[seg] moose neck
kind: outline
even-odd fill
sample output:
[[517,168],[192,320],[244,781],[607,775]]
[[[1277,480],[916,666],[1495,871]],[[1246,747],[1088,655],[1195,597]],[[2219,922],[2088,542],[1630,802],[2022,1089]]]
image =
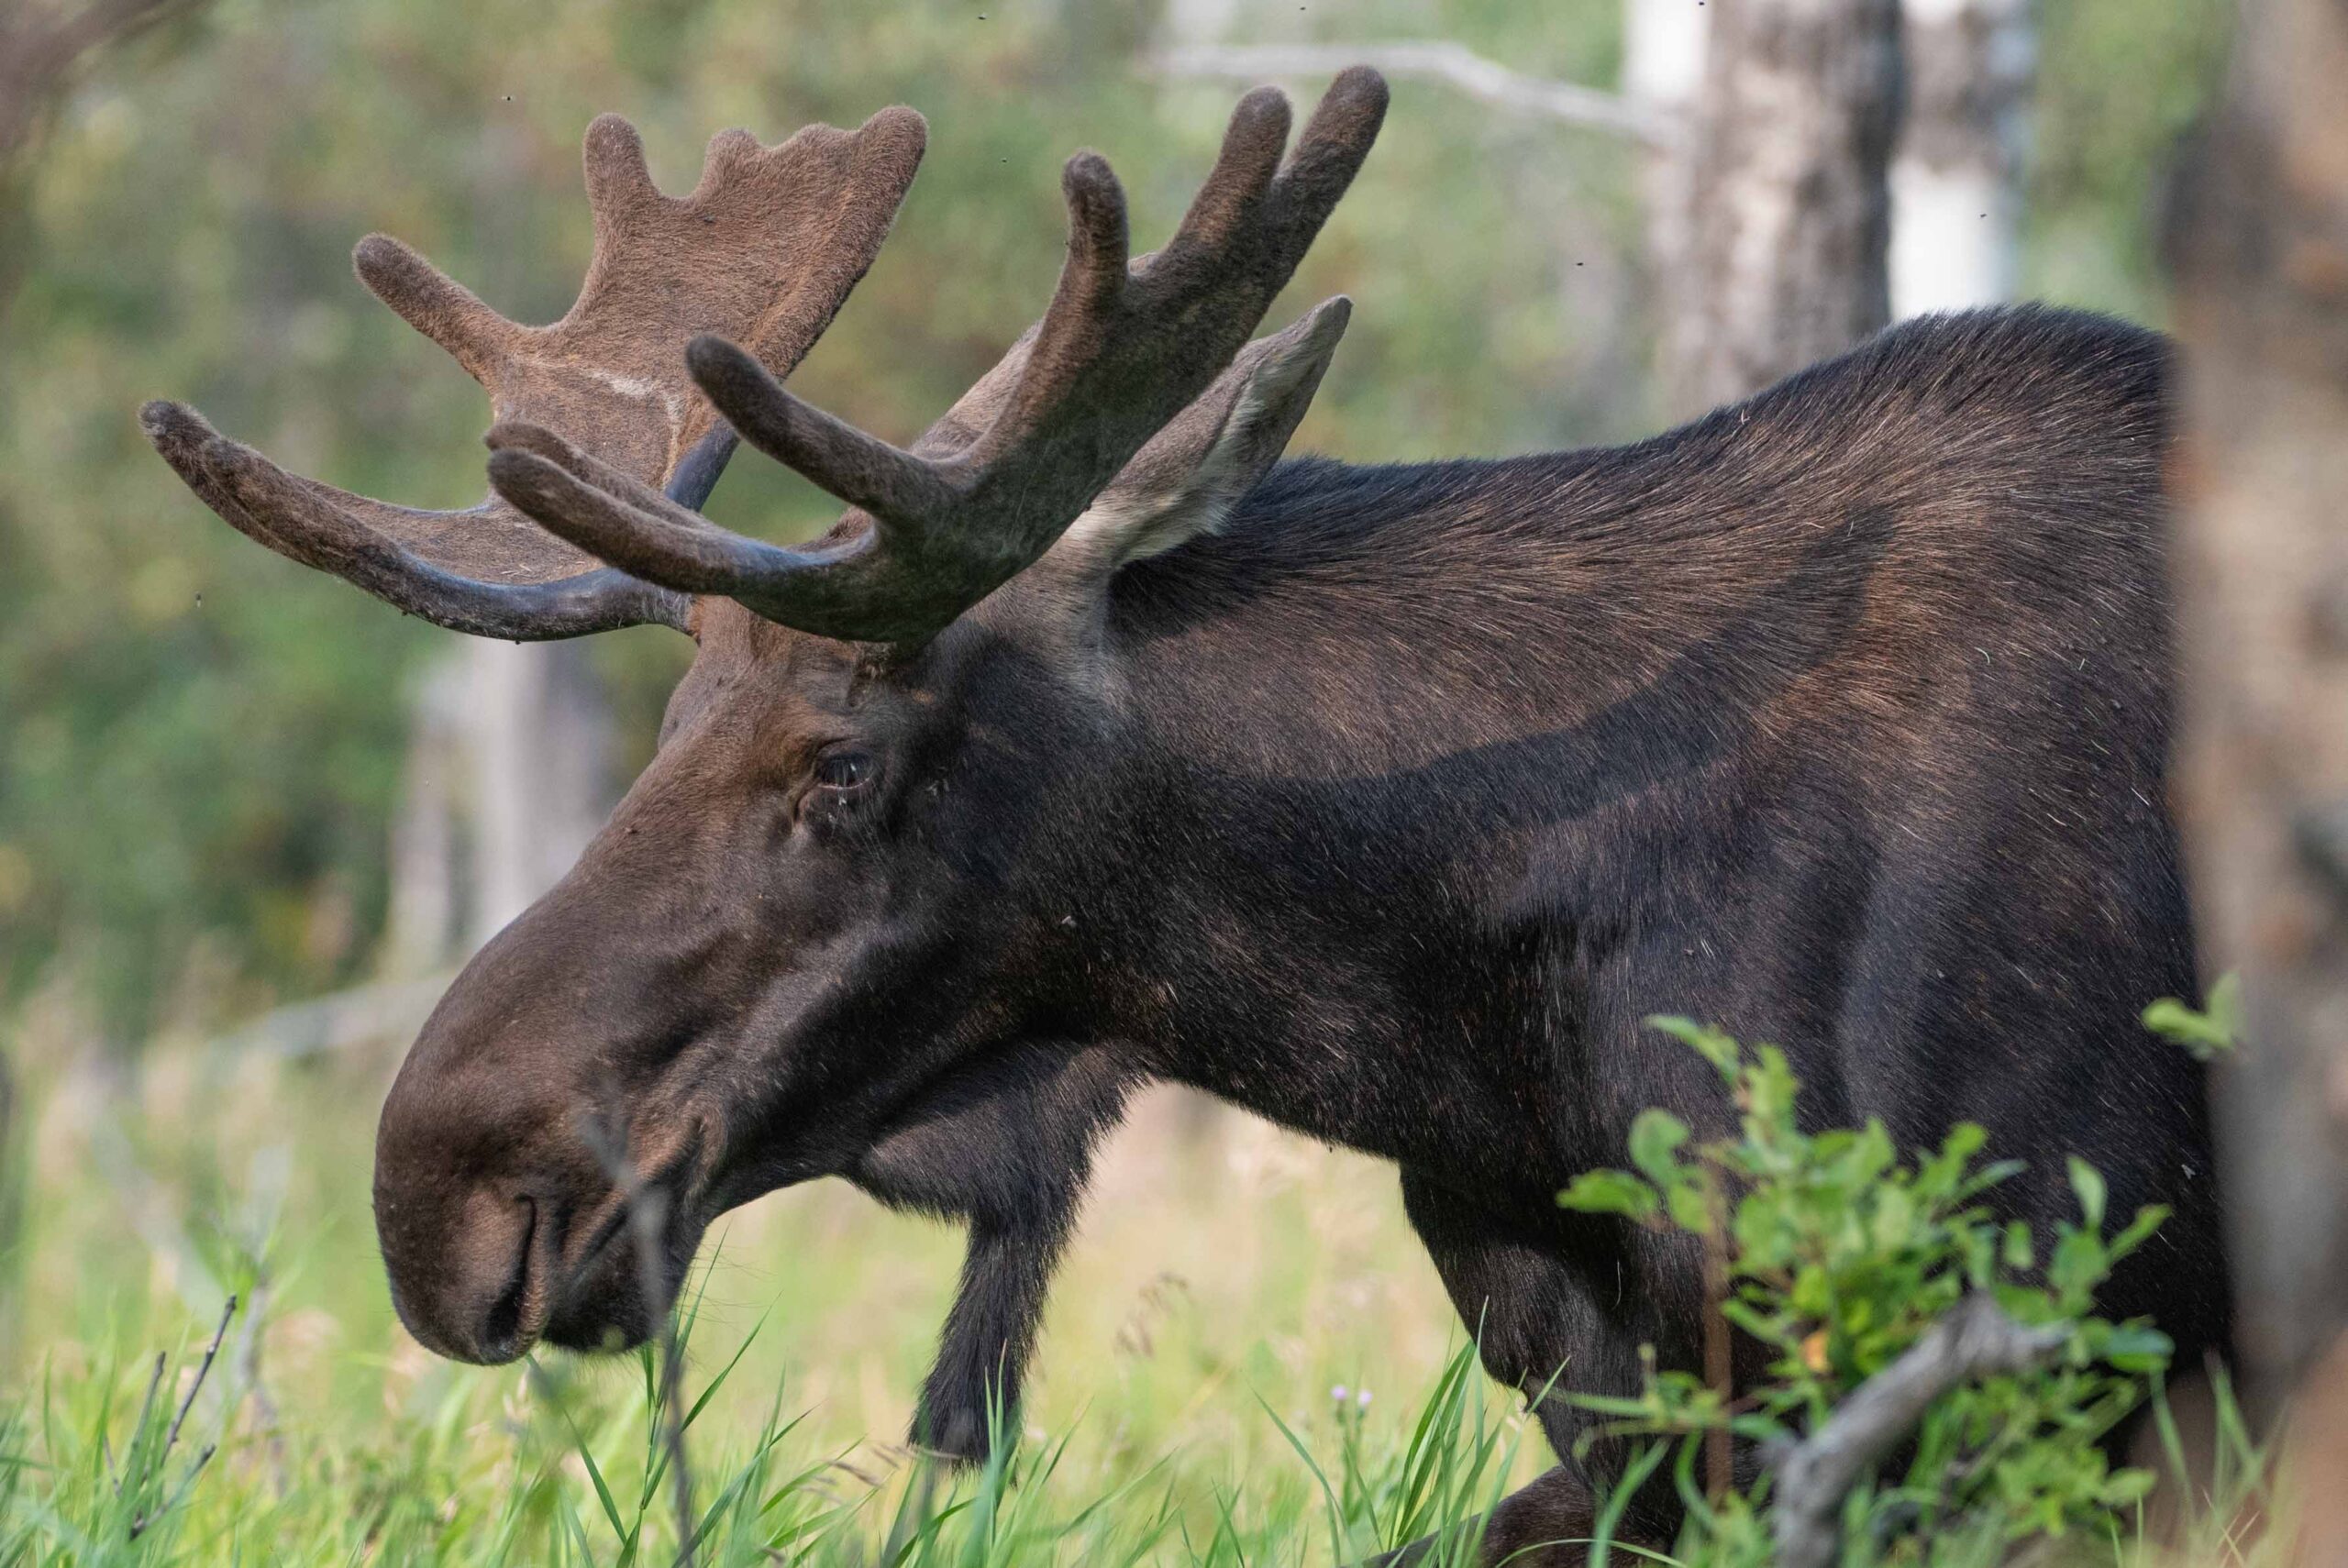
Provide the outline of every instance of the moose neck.
[[[1110,864],[1147,870],[1104,883],[1097,919],[1122,949],[1098,969],[1130,976],[1117,1011],[1157,1074],[1192,1082],[1303,1131],[1404,1160],[1459,1159],[1458,1143],[1428,1131],[1448,1123],[1519,1130],[1490,1141],[1491,1170],[1456,1175],[1501,1186],[1537,1180],[1588,1021],[1587,979],[1605,944],[1655,901],[1703,896],[1687,865],[1706,822],[1734,812],[1740,764],[1756,736],[1792,723],[1804,679],[1848,639],[1891,531],[1883,507],[1800,508],[1747,507],[1705,451],[1714,438],[1704,426],[1637,447],[1496,462],[1368,469],[1306,460],[1279,468],[1220,533],[1118,577],[1103,636],[1136,732],[1113,797],[1126,806]],[[1687,476],[1711,469],[1703,502]]]

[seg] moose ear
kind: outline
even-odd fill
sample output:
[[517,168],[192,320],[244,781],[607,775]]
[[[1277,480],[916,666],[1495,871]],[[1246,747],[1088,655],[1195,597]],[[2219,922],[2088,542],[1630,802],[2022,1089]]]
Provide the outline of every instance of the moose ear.
[[1171,549],[1192,536],[1219,530],[1232,509],[1280,456],[1313,396],[1349,319],[1351,302],[1343,295],[1325,301],[1284,331],[1249,343],[1218,379],[1135,456],[1074,525],[1063,542],[1109,569]]

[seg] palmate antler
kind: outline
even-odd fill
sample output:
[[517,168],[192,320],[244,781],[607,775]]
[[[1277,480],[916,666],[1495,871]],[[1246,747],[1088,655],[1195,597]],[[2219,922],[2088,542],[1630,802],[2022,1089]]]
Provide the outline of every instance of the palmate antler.
[[[815,125],[769,149],[740,129],[713,138],[699,184],[683,199],[665,197],[653,184],[636,130],[619,116],[600,116],[586,131],[583,161],[595,232],[593,259],[578,301],[561,320],[542,328],[513,324],[398,241],[372,235],[356,248],[355,269],[371,292],[453,356],[490,393],[495,417],[561,433],[619,475],[698,506],[721,473],[734,438],[688,378],[681,348],[698,333],[737,337],[748,358],[776,375],[787,374],[811,348],[877,253],[925,150],[925,125],[911,109],[891,108],[851,133]],[[252,449],[221,436],[186,406],[158,401],[141,411],[148,437],[197,494],[233,526],[281,554],[343,578],[407,612],[456,630],[521,640],[565,637],[650,620],[681,624],[687,602],[672,590],[625,575],[551,536],[495,496],[466,511],[426,512],[360,496],[286,472]]]
[[756,354],[712,334],[695,339],[686,356],[695,380],[742,436],[853,508],[824,539],[802,550],[770,546],[717,528],[646,483],[578,449],[559,432],[517,417],[492,428],[491,484],[517,508],[593,556],[674,591],[727,595],[774,622],[831,637],[878,643],[911,643],[933,634],[1044,554],[1146,444],[1229,367],[1353,178],[1377,133],[1386,106],[1386,85],[1375,72],[1357,68],[1336,78],[1284,165],[1290,108],[1277,90],[1251,92],[1234,112],[1218,162],[1167,248],[1128,264],[1124,199],[1105,160],[1089,152],[1069,160],[1062,182],[1071,218],[1068,257],[1047,315],[997,375],[1016,376],[993,419],[976,436],[950,416],[907,453],[814,410],[784,390]]

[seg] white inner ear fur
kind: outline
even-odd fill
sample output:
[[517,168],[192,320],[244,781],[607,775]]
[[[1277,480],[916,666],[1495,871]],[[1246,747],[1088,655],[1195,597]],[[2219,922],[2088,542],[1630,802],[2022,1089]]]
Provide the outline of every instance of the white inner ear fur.
[[1169,550],[1191,538],[1220,531],[1236,502],[1270,466],[1310,397],[1346,325],[1348,301],[1337,308],[1321,307],[1305,324],[1301,338],[1267,358],[1247,380],[1202,458],[1170,490],[1103,494],[1070,526],[1063,539],[1073,553],[1105,564],[1110,569]]
[[1162,553],[1191,537],[1219,531],[1251,477],[1243,455],[1250,432],[1261,418],[1267,402],[1262,384],[1268,376],[1260,370],[1247,384],[1225,419],[1207,454],[1174,491],[1104,495],[1077,519],[1069,533],[1084,536],[1082,547],[1118,566]]

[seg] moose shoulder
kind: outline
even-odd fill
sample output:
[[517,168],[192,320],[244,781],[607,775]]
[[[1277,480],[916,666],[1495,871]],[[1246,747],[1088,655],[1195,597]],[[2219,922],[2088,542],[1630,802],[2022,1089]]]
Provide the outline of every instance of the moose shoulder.
[[[1070,258],[1047,317],[909,451],[801,405],[779,386],[877,248],[919,151],[918,120],[888,117],[764,149],[720,141],[702,189],[681,204],[651,191],[630,135],[590,133],[600,239],[612,193],[687,208],[754,168],[822,200],[759,203],[791,311],[761,311],[681,224],[662,352],[644,359],[692,413],[641,429],[594,401],[541,394],[527,406],[450,325],[487,312],[422,263],[366,274],[471,368],[488,367],[495,498],[473,513],[410,513],[296,479],[159,404],[148,421],[163,453],[216,509],[260,541],[466,630],[568,635],[661,619],[692,632],[697,657],[671,701],[657,755],[559,886],[482,949],[426,1024],[384,1107],[375,1179],[379,1226],[396,1301],[419,1339],[475,1361],[634,1342],[666,1305],[716,1214],[781,1185],[838,1175],[889,1200],[963,1218],[972,1245],[916,1435],[964,1455],[984,1445],[989,1397],[1012,1398],[1095,1142],[1136,1083],[1187,1083],[1398,1164],[1409,1212],[1496,1376],[1628,1391],[1645,1342],[1690,1365],[1701,1342],[1700,1262],[1678,1244],[1558,1209],[1553,1196],[1574,1174],[1619,1160],[1632,1116],[1718,1118],[1702,1067],[1639,1021],[1658,1010],[1695,1014],[1786,1045],[1812,1114],[1925,1143],[1969,1118],[2030,1174],[1999,1191],[2015,1216],[2062,1213],[2064,1156],[2105,1172],[2118,1210],[2160,1201],[2176,1211],[2110,1285],[2115,1314],[2152,1313],[2190,1358],[2228,1331],[2202,1083],[2193,1064],[2134,1023],[2146,1000],[2194,981],[2174,834],[2164,803],[2170,681],[2162,493],[2165,354],[2157,337],[2101,319],[2036,309],[1918,321],[1666,436],[1633,447],[1400,468],[1279,459],[1344,330],[1334,300],[1271,337],[1248,338],[1376,135],[1383,86],[1368,72],[1343,76],[1284,159],[1287,115],[1276,94],[1250,94],[1180,232],[1157,255],[1127,262],[1122,200],[1104,163],[1072,160]],[[851,503],[840,525],[798,551],[741,538],[692,512],[737,432]],[[1540,1410],[1560,1464],[1501,1507],[1494,1551],[1585,1530],[1623,1455],[1600,1442],[1578,1458],[1579,1412],[1552,1398]],[[670,1220],[648,1285],[623,1240],[628,1190],[659,1191]],[[651,330],[569,359],[615,364]]]

